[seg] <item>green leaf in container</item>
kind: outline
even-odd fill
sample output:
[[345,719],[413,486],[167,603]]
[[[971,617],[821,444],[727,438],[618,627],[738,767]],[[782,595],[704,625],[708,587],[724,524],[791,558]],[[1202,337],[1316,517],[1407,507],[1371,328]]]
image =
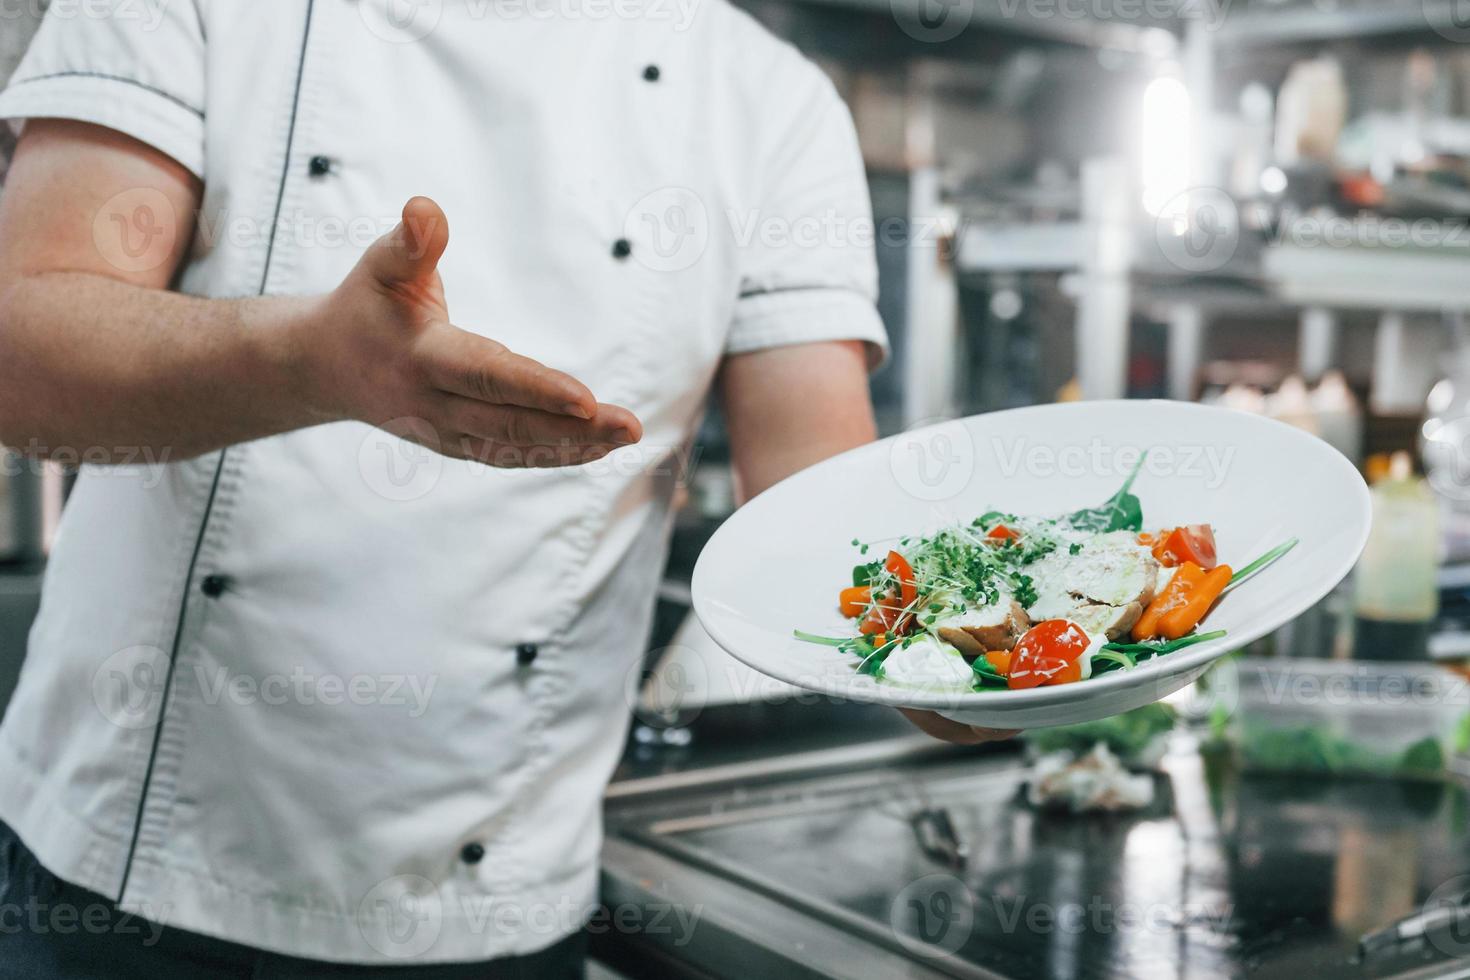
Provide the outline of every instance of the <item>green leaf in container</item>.
[[1407,747],[1399,761],[1399,770],[1407,774],[1438,775],[1444,773],[1446,762],[1444,752],[1438,740],[1433,737],[1427,737]]

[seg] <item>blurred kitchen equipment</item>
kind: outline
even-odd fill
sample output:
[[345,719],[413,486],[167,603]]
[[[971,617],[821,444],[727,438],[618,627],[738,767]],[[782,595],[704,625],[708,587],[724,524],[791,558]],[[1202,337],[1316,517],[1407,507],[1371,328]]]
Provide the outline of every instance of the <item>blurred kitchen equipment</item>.
[[1377,957],[1398,946],[1418,941],[1436,932],[1453,930],[1455,934],[1463,934],[1464,924],[1470,920],[1470,892],[1460,891],[1453,895],[1441,897],[1412,914],[1362,936],[1359,941],[1360,953],[1365,960]]
[[1362,451],[1362,412],[1341,371],[1332,370],[1324,374],[1318,387],[1310,394],[1320,436],[1354,463],[1360,463]]
[[1276,106],[1276,160],[1282,166],[1292,166],[1303,160],[1332,161],[1346,116],[1348,96],[1341,66],[1333,57],[1323,56],[1299,62],[1292,66],[1278,96]]
[[950,871],[963,872],[968,864],[969,848],[959,836],[951,812],[946,808],[926,805],[908,818],[920,850],[927,858]]
[[1244,657],[1233,663],[1235,708],[1221,732],[1245,770],[1332,776],[1360,775],[1433,780],[1446,778],[1456,767],[1460,729],[1470,714],[1470,695],[1458,674],[1437,665]]
[[40,561],[44,553],[43,480],[39,467],[13,451],[0,447],[0,564],[28,565]]
[[1429,638],[1438,609],[1439,505],[1425,480],[1414,476],[1407,452],[1394,455],[1388,475],[1370,488],[1373,516],[1369,539],[1357,569],[1356,593],[1355,656],[1364,660],[1414,660],[1426,658]]
[[1431,389],[1427,398],[1419,448],[1429,482],[1453,510],[1470,511],[1470,441],[1470,323],[1460,316],[1453,324],[1453,350],[1444,358],[1445,374]]
[[1315,435],[1320,435],[1320,428],[1313,402],[1304,380],[1300,376],[1294,375],[1286,379],[1276,392],[1266,397],[1266,414]]

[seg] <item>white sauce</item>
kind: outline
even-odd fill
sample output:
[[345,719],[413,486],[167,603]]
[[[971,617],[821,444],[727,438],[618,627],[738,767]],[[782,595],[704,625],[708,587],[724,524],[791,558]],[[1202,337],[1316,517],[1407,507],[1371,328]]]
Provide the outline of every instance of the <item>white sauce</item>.
[[954,647],[928,634],[924,634],[914,639],[908,646],[896,649],[887,656],[883,669],[884,679],[889,682],[911,686],[953,688],[957,686],[968,688],[974,679],[971,667]]
[[1105,634],[1099,633],[1086,633],[1090,644],[1080,657],[1081,667],[1081,676],[1084,680],[1089,678],[1092,674],[1092,659],[1094,655],[1101,651],[1108,640]]

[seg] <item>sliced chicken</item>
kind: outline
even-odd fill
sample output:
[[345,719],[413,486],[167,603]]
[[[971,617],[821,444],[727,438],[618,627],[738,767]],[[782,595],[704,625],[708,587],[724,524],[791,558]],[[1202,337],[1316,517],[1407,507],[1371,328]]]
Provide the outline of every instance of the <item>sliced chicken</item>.
[[1080,603],[1067,618],[1071,619],[1089,633],[1104,633],[1110,641],[1118,639],[1128,632],[1142,615],[1144,605],[1138,602],[1132,602],[1124,606],[1115,606],[1091,603]]
[[1116,532],[1088,541],[1075,556],[1067,549],[1058,549],[1035,563],[1030,570],[1037,593],[1037,601],[1028,608],[1029,617],[1037,621],[1056,618],[1070,619],[1090,632],[1106,634],[1109,639],[1117,639],[1131,628],[1159,588],[1160,566],[1147,549],[1138,546],[1133,532]]
[[1032,624],[1023,606],[1008,596],[1002,595],[997,602],[974,608],[948,618],[937,629],[940,637],[954,646],[968,657],[978,657],[989,651],[1010,650]]

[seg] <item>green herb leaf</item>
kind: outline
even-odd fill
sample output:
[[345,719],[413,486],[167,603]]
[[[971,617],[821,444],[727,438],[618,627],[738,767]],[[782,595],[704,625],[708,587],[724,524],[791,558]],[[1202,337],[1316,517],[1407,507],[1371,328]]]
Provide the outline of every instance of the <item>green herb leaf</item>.
[[855,566],[852,573],[853,585],[858,587],[871,585],[876,577],[881,573],[883,563],[876,561]]
[[1123,485],[1111,498],[1099,507],[1084,509],[1071,514],[1068,519],[1072,526],[1077,529],[1099,534],[1122,530],[1142,531],[1143,522],[1141,502],[1130,490],[1147,457],[1147,451],[1140,454],[1139,460]]
[[1135,661],[1168,654],[1189,646],[1221,638],[1227,635],[1226,631],[1220,630],[1207,633],[1188,635],[1175,640],[1160,642],[1146,642],[1123,644],[1114,642],[1104,645],[1103,650],[1125,654],[1132,657]]
[[1227,589],[1234,586],[1255,574],[1276,561],[1295,547],[1300,539],[1293,538],[1276,547],[1239,570],[1233,573]]
[[971,662],[972,675],[972,689],[977,690],[987,687],[1008,687],[1008,682],[1004,675],[1000,674],[985,656],[980,656]]
[[[857,668],[858,673],[879,679],[883,678],[883,666],[889,653],[900,645],[898,641],[892,641],[880,648],[873,649],[870,641],[863,637],[863,648],[860,648],[862,659]],[[869,651],[865,655],[861,653],[862,649]]]
[[793,634],[795,638],[803,642],[834,647],[842,647],[852,642],[852,638],[838,638],[826,637],[795,630]]
[[972,671],[978,674],[986,674],[1004,679],[1003,675],[1001,675],[985,656],[980,656],[970,663]]
[[1092,666],[1093,676],[1119,669],[1130,669],[1136,666],[1135,658],[1125,651],[1119,650],[1112,650],[1105,648],[1092,656]]
[[1030,576],[1022,574],[1016,577],[1015,581],[1014,598],[1023,607],[1029,607],[1037,602],[1038,596],[1033,580]]

